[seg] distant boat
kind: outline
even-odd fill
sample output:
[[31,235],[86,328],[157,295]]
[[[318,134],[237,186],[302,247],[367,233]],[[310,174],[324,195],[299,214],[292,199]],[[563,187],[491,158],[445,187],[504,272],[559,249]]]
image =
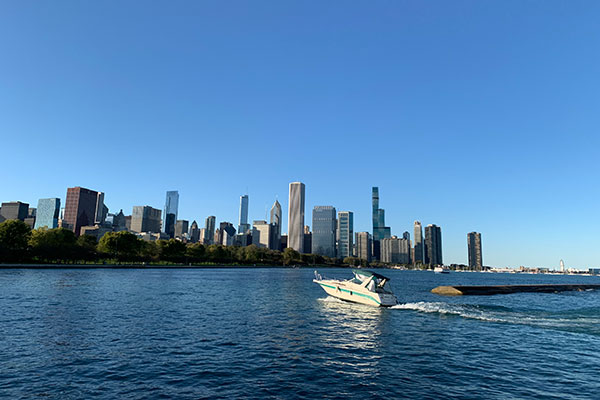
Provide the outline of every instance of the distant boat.
[[354,278],[346,280],[323,279],[315,270],[315,279],[312,281],[319,284],[328,295],[347,301],[369,305],[384,307],[389,307],[397,304],[396,298],[387,285],[389,278],[374,272],[363,270],[353,269]]
[[450,273],[450,269],[444,266],[437,266],[434,268],[434,272],[437,273],[447,274]]

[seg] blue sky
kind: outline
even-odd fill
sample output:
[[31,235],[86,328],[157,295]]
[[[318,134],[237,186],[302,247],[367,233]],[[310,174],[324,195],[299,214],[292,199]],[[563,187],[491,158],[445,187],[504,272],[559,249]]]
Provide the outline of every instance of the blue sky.
[[414,219],[442,226],[445,263],[467,262],[466,233],[481,231],[486,266],[557,266],[562,257],[568,267],[600,267],[598,162],[600,114],[600,3],[591,1],[283,1],[169,1],[37,2],[7,1],[0,4],[0,133],[2,145],[0,201],[20,200],[36,204],[39,197],[65,197],[67,187],[77,185],[106,192],[106,204],[113,211],[147,204],[162,209],[166,190],[180,191],[180,218],[202,221],[208,215],[236,223],[240,194],[250,195],[250,219],[262,219],[277,196],[287,217],[288,182],[299,180],[306,184],[306,223],[310,224],[312,206],[327,205],[355,212],[355,231],[371,230],[371,186],[378,186],[387,224],[397,236],[412,228]]

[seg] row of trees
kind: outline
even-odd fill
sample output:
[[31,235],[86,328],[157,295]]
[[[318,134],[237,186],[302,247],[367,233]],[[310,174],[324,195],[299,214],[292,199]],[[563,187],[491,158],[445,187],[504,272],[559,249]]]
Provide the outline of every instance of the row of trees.
[[23,221],[9,220],[0,224],[0,263],[75,263],[84,262],[101,263],[105,262],[140,263],[163,263],[196,264],[208,263],[235,264],[292,265],[296,264],[313,265],[360,265],[360,259],[348,258],[342,261],[312,254],[300,254],[295,250],[288,248],[281,252],[258,247],[254,245],[243,247],[195,244],[187,244],[174,239],[148,242],[129,232],[110,232],[105,234],[97,244],[95,237],[83,235],[77,238],[71,230],[61,228],[53,229],[42,228],[31,230]]

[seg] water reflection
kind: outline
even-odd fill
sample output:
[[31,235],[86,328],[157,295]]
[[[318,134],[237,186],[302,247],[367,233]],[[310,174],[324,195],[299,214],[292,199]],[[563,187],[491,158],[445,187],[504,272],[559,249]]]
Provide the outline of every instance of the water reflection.
[[378,372],[379,363],[385,352],[381,344],[382,330],[386,323],[387,310],[371,306],[347,302],[331,297],[327,297],[318,300],[318,308],[325,320],[323,328],[326,333],[320,337],[324,345],[332,356],[325,361],[325,365],[339,373],[345,374],[355,377],[367,377]]

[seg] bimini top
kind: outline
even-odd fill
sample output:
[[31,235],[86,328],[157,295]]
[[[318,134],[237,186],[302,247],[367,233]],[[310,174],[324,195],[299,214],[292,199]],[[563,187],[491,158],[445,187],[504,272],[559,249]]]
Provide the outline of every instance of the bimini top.
[[371,271],[358,269],[354,269],[352,270],[356,275],[360,275],[365,277],[366,278],[373,276],[378,279],[383,280],[389,281],[391,279],[382,275]]

